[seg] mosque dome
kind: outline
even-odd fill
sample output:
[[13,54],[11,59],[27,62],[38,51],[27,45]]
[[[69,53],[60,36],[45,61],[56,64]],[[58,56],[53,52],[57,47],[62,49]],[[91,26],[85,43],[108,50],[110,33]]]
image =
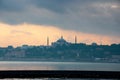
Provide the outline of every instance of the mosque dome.
[[57,41],[52,43],[53,46],[60,46],[65,45],[69,45],[69,44],[63,37],[62,35],[61,38],[57,40]]

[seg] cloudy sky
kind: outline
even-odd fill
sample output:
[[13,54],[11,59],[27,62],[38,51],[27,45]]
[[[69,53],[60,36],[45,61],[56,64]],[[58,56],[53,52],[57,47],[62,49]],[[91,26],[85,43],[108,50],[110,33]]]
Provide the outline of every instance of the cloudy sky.
[[89,44],[93,42],[105,44],[120,43],[120,0],[0,0],[0,33],[1,31],[0,38],[0,46],[6,46],[10,45],[19,46],[24,44],[33,45],[46,45],[46,39],[48,35],[50,39],[50,42],[53,42],[57,40],[62,34],[66,40],[70,42],[74,42],[74,37],[76,34],[79,43],[80,42],[87,43]]

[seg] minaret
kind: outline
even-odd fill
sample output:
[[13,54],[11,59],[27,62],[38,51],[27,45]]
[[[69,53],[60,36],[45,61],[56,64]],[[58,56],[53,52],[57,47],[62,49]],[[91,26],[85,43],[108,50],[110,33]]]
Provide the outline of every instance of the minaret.
[[101,40],[100,45],[102,45],[102,41]]
[[49,46],[49,37],[47,37],[47,46]]
[[100,39],[100,45],[102,45],[102,39]]
[[75,35],[75,44],[77,44],[77,37]]

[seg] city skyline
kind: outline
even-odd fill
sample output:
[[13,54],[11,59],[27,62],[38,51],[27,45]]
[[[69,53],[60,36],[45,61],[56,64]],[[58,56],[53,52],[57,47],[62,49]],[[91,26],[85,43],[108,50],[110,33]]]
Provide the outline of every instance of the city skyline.
[[5,47],[9,45],[18,46],[25,44],[32,45],[46,45],[46,40],[48,36],[50,41],[49,43],[56,41],[61,35],[64,36],[65,40],[69,41],[70,42],[74,42],[74,37],[77,36],[77,42],[80,43],[85,43],[90,44],[94,42],[98,44],[105,44],[120,43],[120,21],[119,17],[120,11],[120,1],[118,0],[105,0],[107,1],[102,0],[98,1],[99,0],[90,0],[92,1],[86,0],[51,0],[53,1],[45,0],[17,0],[0,0],[0,33],[1,31],[0,38],[0,46]]

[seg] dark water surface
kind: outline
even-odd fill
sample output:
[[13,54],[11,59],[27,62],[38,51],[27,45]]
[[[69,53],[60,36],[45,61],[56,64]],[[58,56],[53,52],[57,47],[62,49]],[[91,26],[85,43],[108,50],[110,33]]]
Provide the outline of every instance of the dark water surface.
[[37,62],[33,61],[35,62],[31,61],[33,62],[27,61],[0,61],[0,70],[85,70],[100,71],[120,71],[120,63],[96,63],[80,62]]

